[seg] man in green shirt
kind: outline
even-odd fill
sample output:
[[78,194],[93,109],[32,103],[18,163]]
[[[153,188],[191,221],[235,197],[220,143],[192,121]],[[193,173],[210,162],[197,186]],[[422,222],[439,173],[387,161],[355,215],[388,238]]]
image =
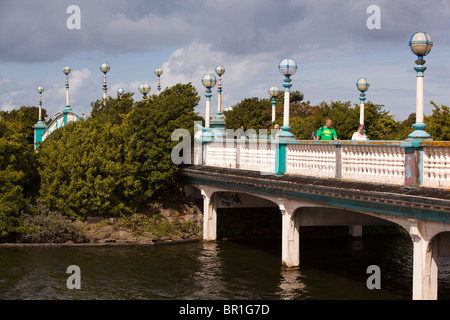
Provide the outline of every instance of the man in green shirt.
[[331,119],[327,119],[325,122],[325,126],[322,127],[317,130],[316,136],[316,140],[337,140],[337,135],[336,131],[332,128],[331,129],[332,121]]

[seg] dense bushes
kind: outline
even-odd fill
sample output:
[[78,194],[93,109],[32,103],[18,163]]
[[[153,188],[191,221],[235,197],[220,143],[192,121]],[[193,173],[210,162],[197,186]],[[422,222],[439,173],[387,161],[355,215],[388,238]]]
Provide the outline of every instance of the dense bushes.
[[25,133],[21,131],[22,127],[18,123],[9,122],[2,118],[0,120],[0,239],[10,239],[21,233],[26,232],[27,228],[23,224],[20,215],[27,210],[28,197],[35,193],[33,187],[37,190],[38,186],[32,184],[36,177],[34,172],[35,168],[34,154],[32,145],[27,142],[27,137]]
[[126,215],[145,209],[150,197],[156,192],[171,183],[177,167],[171,160],[171,150],[178,142],[171,142],[171,133],[178,128],[185,128],[193,132],[193,124],[197,116],[193,111],[199,100],[198,94],[191,84],[178,84],[149,99],[133,103],[131,95],[125,96],[120,99],[109,99],[107,107],[98,108],[98,102],[94,103],[95,115],[84,122],[73,123],[53,133],[39,148],[39,171],[42,178],[40,197],[49,208],[59,210],[71,217],[84,218],[91,216],[115,216]]
[[28,228],[27,232],[20,235],[17,240],[22,243],[64,243],[68,241],[72,241],[78,243],[87,242],[87,239],[83,232],[82,228],[67,217],[58,212],[50,211],[48,212],[43,212],[33,215],[26,214],[23,218],[24,225]]

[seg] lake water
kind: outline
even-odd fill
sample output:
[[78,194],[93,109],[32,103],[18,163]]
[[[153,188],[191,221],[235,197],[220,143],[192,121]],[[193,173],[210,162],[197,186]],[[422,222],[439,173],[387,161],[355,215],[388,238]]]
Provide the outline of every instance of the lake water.
[[[0,299],[154,299],[215,299],[219,300],[240,299],[274,300],[293,299],[411,299],[412,281],[412,243],[409,237],[386,236],[358,239],[301,239],[300,270],[282,270],[281,265],[281,240],[263,240],[196,242],[158,246],[90,246],[56,247],[41,246],[33,247],[0,247]],[[450,299],[450,259],[439,258],[439,299]],[[381,290],[369,290],[366,285],[369,275],[366,268],[371,265],[378,265],[381,271]],[[81,271],[81,289],[68,289],[66,283],[69,276],[66,272],[69,265],[78,265]]]

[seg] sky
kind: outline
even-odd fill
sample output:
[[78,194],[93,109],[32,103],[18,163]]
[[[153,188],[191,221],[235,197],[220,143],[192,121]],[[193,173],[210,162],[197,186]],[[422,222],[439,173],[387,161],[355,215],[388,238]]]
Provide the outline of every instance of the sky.
[[[225,73],[222,77],[222,107],[227,108],[246,98],[269,98],[268,89],[272,86],[283,88],[283,78],[278,69],[278,63],[289,56],[298,63],[298,72],[292,76],[292,90],[299,90],[313,106],[323,101],[348,101],[359,104],[359,92],[356,88],[356,81],[363,76],[368,79],[370,87],[366,94],[368,101],[381,105],[399,120],[404,120],[415,111],[416,89],[415,56],[407,45],[414,32],[427,32],[433,40],[433,47],[429,55],[425,57],[424,114],[429,115],[433,111],[430,100],[440,105],[448,105],[450,100],[450,1],[383,0],[313,0],[160,0],[91,0],[87,1],[45,0],[0,0],[0,110],[10,110],[38,104],[37,86],[44,86],[43,105],[51,116],[65,107],[65,76],[61,69],[67,65],[72,69],[69,79],[70,87],[70,104],[78,113],[91,111],[90,103],[102,97],[103,75],[99,68],[102,63],[109,63],[111,68],[107,75],[108,94],[116,98],[118,87],[134,93],[135,100],[143,97],[138,91],[139,82],[149,82],[152,93],[156,93],[157,79],[154,70],[162,67],[161,85],[163,89],[178,83],[193,83],[202,98],[196,110],[202,114],[205,109],[205,89],[201,83],[202,75],[214,72],[216,65],[225,66]],[[217,111],[217,90],[216,86],[213,90],[211,110]],[[79,16],[66,9],[73,5],[79,6]],[[379,16],[367,8],[374,5],[379,8]],[[79,29],[67,26],[79,21]],[[378,28],[368,28],[376,22]]]

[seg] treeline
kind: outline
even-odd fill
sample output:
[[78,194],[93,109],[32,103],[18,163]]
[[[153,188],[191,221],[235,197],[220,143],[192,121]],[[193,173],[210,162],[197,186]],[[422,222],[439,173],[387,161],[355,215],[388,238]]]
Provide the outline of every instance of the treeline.
[[[40,218],[54,211],[68,219],[83,219],[94,216],[113,217],[127,217],[134,213],[145,212],[151,199],[173,184],[178,167],[171,161],[171,151],[178,141],[170,141],[173,131],[180,128],[188,129],[193,137],[194,121],[202,119],[193,111],[201,100],[196,90],[191,84],[178,84],[144,100],[134,100],[132,93],[126,93],[120,98],[107,97],[106,108],[101,100],[93,102],[91,117],[84,121],[70,124],[57,130],[43,142],[35,152],[33,145],[33,126],[38,120],[38,107],[25,107],[8,112],[0,111],[0,241],[18,241],[34,229],[26,221],[48,221]],[[331,118],[340,139],[350,139],[359,121],[359,105],[353,106],[348,102],[333,102],[312,106],[303,100],[303,94],[297,91],[292,93],[290,121],[294,134],[300,139],[310,139],[312,132],[321,126],[326,118]],[[367,133],[372,140],[383,139],[404,139],[413,130],[411,126],[415,121],[414,115],[403,121],[397,121],[381,106],[368,102],[365,109]],[[225,113],[227,128],[237,129],[243,124],[252,129],[273,128],[271,120],[271,105],[268,99],[249,98],[242,101]],[[435,140],[450,140],[450,109],[446,106],[438,106],[432,102],[434,107],[433,114],[424,118],[428,126],[427,130]],[[277,102],[277,124],[282,124],[283,102],[280,96]],[[67,229],[65,222],[57,228]]]
[[173,183],[177,167],[171,160],[171,150],[179,141],[171,141],[171,133],[180,127],[189,130],[193,137],[194,121],[201,120],[194,110],[201,98],[191,84],[179,84],[145,100],[135,101],[130,93],[125,94],[120,98],[108,98],[104,108],[102,100],[92,102],[92,116],[85,121],[70,124],[56,131],[43,142],[35,152],[33,148],[33,132],[32,127],[38,119],[38,109],[34,107],[22,107],[19,111],[1,112],[0,117],[0,241],[12,241],[31,229],[24,224],[24,215],[29,216],[38,215],[44,205],[47,210],[55,210],[67,217],[82,219],[93,216],[123,217],[132,213],[145,211],[151,197]]
[[[351,102],[332,101],[328,103],[324,101],[317,106],[311,106],[308,100],[305,103],[303,93],[295,91],[291,93],[290,114],[290,124],[293,134],[300,140],[311,140],[312,132],[324,125],[325,120],[329,118],[333,120],[333,126],[340,140],[350,140],[359,123],[360,111],[359,103],[352,106]],[[365,115],[364,120],[367,135],[372,140],[402,140],[407,139],[409,134],[414,130],[411,125],[415,123],[415,113],[410,114],[408,118],[402,121],[395,120],[393,116],[380,105],[370,102],[366,102],[364,110]],[[272,116],[272,107],[269,99],[247,98],[223,112],[226,117],[226,128],[235,130],[245,124],[248,129],[273,129],[274,124],[271,120]],[[426,130],[434,140],[445,141],[450,140],[450,108],[446,106],[439,106],[430,101],[434,108],[432,114],[425,117],[424,122],[429,125]],[[278,95],[276,103],[276,123],[282,126],[283,120],[283,95]]]

